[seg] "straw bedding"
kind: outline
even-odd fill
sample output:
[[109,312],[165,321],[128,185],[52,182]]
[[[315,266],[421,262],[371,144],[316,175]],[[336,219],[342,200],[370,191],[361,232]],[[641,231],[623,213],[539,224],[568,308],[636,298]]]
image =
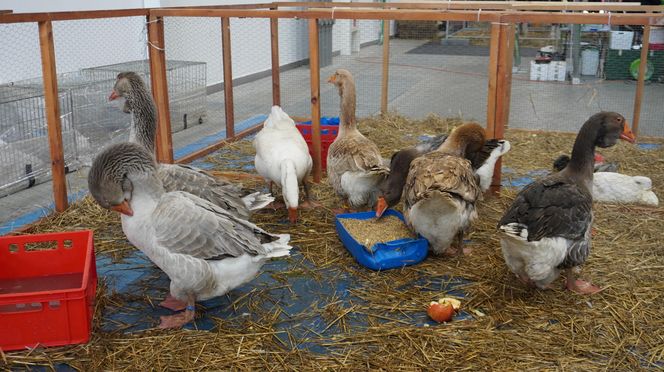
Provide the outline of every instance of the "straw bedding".
[[[299,253],[317,268],[310,270],[296,266],[276,276],[287,287],[294,276],[307,276],[314,280],[335,281],[324,274],[326,269],[352,273],[360,284],[347,290],[358,300],[348,304],[340,298],[321,308],[314,306],[308,311],[320,312],[330,329],[305,341],[316,343],[328,352],[318,353],[291,346],[303,341],[288,333],[288,343],[274,335],[280,331],[274,325],[280,307],[245,320],[241,328],[231,326],[225,319],[216,319],[216,328],[211,331],[181,330],[148,330],[131,334],[102,331],[97,320],[91,342],[87,345],[7,353],[0,358],[8,368],[65,363],[79,370],[216,369],[252,370],[259,368],[276,370],[365,369],[394,370],[448,369],[551,370],[626,370],[662,368],[664,357],[664,313],[662,309],[664,254],[664,209],[631,206],[595,205],[593,249],[582,275],[605,289],[597,295],[584,297],[562,290],[562,280],[556,282],[560,289],[542,291],[525,288],[504,266],[495,225],[517,190],[504,188],[498,197],[488,197],[479,208],[480,218],[469,237],[473,254],[460,258],[429,257],[419,265],[378,273],[359,267],[340,243],[334,231],[332,209],[338,201],[324,182],[313,187],[314,194],[324,207],[300,212],[300,224],[292,227],[282,222],[288,218],[285,210],[263,210],[253,219],[268,231],[292,234],[292,242]],[[117,215],[101,209],[87,197],[64,213],[39,222],[29,232],[55,231],[94,228],[98,255],[110,254],[118,262],[132,249],[123,236]],[[549,169],[557,155],[569,152],[575,135],[509,130],[506,136],[513,148],[503,159],[503,165],[513,170],[508,177],[520,177],[535,169]],[[461,121],[435,117],[414,121],[393,114],[362,120],[359,128],[374,140],[387,158],[395,150],[417,142],[418,135],[446,132]],[[619,161],[622,173],[651,176],[656,194],[664,187],[664,149],[646,150],[622,143],[601,153],[610,161]],[[471,319],[434,326],[422,326],[427,303],[444,296],[448,278],[465,278],[468,282],[456,282],[466,294],[461,305]],[[241,141],[207,158],[221,170],[238,169],[252,161],[251,141]],[[104,308],[136,300],[121,294],[108,295],[103,289],[98,293],[96,314],[99,319]],[[356,329],[349,320],[355,314],[367,314],[368,326]],[[245,185],[262,187],[262,183],[246,178]]]

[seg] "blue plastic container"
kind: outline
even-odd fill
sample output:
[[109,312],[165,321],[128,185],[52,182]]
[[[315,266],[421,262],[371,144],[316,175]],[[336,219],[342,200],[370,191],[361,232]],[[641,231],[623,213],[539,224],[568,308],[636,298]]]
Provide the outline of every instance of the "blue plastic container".
[[[320,122],[321,125],[339,125],[340,121],[339,117],[321,117]],[[307,124],[311,125],[312,121],[310,120],[308,121],[302,122],[302,124]]]
[[[345,247],[349,250],[353,257],[362,265],[373,270],[386,270],[416,264],[424,260],[428,253],[428,241],[420,236],[416,239],[409,238],[397,240],[385,243],[377,243],[368,250],[360,243],[353,238],[340,221],[342,219],[352,219],[367,220],[375,217],[375,211],[341,214],[335,216],[335,225],[337,233]],[[390,209],[384,212],[384,216],[395,216],[404,221],[403,215],[397,211]]]

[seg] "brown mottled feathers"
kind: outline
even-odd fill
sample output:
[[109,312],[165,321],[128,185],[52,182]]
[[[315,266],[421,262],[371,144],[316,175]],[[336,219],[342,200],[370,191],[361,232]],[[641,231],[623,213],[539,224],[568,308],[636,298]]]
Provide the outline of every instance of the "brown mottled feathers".
[[482,198],[482,193],[469,160],[452,155],[435,151],[417,158],[412,162],[404,190],[406,207],[408,208],[437,191],[447,193],[460,198],[469,203],[474,203]]
[[356,136],[341,138],[333,143],[328,150],[328,168],[331,167],[335,171],[341,173],[347,171],[369,171],[378,168],[384,168],[386,172],[389,172],[388,168],[384,166],[379,150],[375,143],[365,137],[361,136]]

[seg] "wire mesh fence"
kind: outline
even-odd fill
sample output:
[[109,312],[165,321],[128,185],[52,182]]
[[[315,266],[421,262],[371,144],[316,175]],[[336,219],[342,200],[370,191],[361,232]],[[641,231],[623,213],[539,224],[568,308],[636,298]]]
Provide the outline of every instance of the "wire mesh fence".
[[[348,69],[354,76],[357,88],[357,117],[362,118],[380,113],[383,90],[384,41],[389,42],[387,93],[387,109],[412,119],[422,119],[431,114],[486,123],[491,29],[487,22],[390,21],[390,36],[383,35],[383,20],[319,19],[318,24],[321,116],[339,116],[339,97],[336,88],[326,80],[338,68]],[[511,91],[509,127],[514,128],[566,131],[576,131],[587,117],[600,110],[619,111],[631,121],[636,91],[635,71],[640,57],[642,26],[579,25],[522,23],[517,25]],[[144,16],[102,19],[53,22],[60,105],[66,161],[70,171],[88,163],[105,144],[128,139],[132,116],[122,111],[122,102],[107,100],[118,72],[135,71],[151,86],[147,26]],[[224,88],[224,50],[222,46],[222,23],[219,17],[168,17],[163,19],[171,127],[176,159],[190,143],[211,143],[226,138],[226,102]],[[13,184],[12,192],[48,181],[50,172],[37,23],[0,24],[1,51],[0,88],[0,142],[3,185]],[[236,133],[263,121],[273,102],[271,20],[261,18],[230,18],[231,56],[233,84],[233,114]],[[281,106],[293,117],[311,117],[309,19],[278,19],[279,85]],[[662,29],[653,28],[641,113],[640,135],[664,137],[664,58]],[[81,171],[78,182],[67,176],[72,194],[86,186]],[[19,141],[40,142],[39,146],[16,145]],[[19,88],[31,93],[16,93]],[[1,194],[10,194],[8,186]]]
[[[587,117],[599,111],[615,111],[621,113],[629,120],[633,117],[639,64],[642,27],[638,26],[578,25],[536,25],[520,24],[518,36],[520,58],[515,59],[512,81],[512,91],[509,127],[518,128],[576,132]],[[664,72],[664,53],[650,50],[648,65],[653,67],[653,74],[648,77],[643,96],[642,116],[639,125],[639,134],[647,136],[662,136],[664,132],[664,113],[661,106],[653,103],[664,100],[664,88],[662,76]],[[539,38],[527,39],[528,34],[540,34]]]

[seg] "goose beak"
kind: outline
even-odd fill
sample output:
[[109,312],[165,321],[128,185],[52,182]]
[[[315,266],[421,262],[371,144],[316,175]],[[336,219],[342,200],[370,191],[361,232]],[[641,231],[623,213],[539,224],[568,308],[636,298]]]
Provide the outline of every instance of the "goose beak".
[[120,97],[115,91],[116,90],[113,90],[108,99],[109,99],[109,101],[115,100],[116,99]]
[[296,224],[297,222],[297,208],[288,208],[288,218],[290,223],[292,224]]
[[336,82],[336,78],[334,74],[332,75],[328,78],[327,82],[330,83],[334,84]]
[[631,130],[627,122],[625,122],[622,133],[620,134],[620,138],[630,143],[634,143],[636,142],[636,138],[632,131]]
[[388,205],[385,199],[382,196],[378,198],[376,206],[376,217],[378,218],[382,217],[383,213],[388,209]]
[[126,200],[124,200],[121,204],[112,206],[110,209],[125,215],[132,216],[133,216],[133,211]]

